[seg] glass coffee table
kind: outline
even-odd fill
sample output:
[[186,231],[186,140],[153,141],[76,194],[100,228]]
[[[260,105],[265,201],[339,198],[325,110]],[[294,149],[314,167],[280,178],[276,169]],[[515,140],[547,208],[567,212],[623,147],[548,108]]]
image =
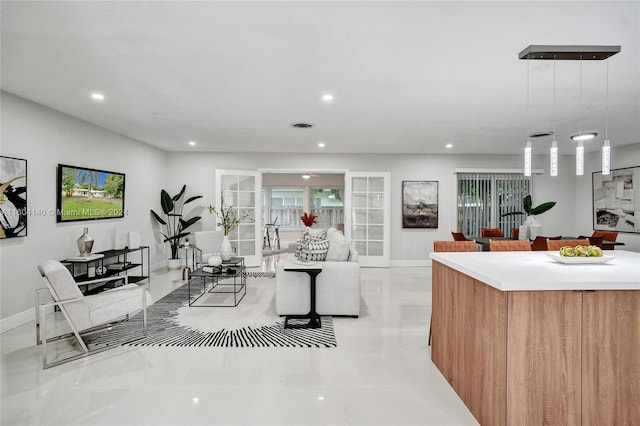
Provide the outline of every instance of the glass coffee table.
[[240,257],[232,257],[229,261],[224,261],[220,267],[215,268],[204,265],[192,272],[188,281],[188,294],[189,306],[194,307],[233,307],[237,306],[246,294],[246,276],[245,271],[244,258]]

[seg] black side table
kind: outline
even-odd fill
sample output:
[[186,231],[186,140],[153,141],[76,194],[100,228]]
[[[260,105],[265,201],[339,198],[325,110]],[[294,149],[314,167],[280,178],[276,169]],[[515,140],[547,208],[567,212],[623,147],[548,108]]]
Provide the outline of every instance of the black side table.
[[[304,272],[308,274],[310,278],[310,310],[308,314],[304,315],[286,315],[285,318],[284,328],[294,329],[295,328],[321,328],[321,319],[316,310],[316,278],[318,274],[322,272],[322,265],[308,265],[310,266],[291,264],[284,267],[284,271],[295,272]],[[291,325],[288,323],[289,319],[308,319],[309,319],[308,323],[302,324]]]

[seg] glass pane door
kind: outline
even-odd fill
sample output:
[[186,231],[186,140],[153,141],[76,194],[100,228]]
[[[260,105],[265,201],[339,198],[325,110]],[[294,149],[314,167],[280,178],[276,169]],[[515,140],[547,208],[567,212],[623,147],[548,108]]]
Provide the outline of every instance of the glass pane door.
[[388,267],[390,263],[390,172],[350,172],[345,175],[345,207],[346,213],[345,233],[359,253],[359,260],[362,266],[383,267]]
[[245,258],[245,266],[259,266],[261,262],[261,200],[260,196],[261,180],[261,174],[255,171],[216,170],[216,208],[220,208],[224,199],[225,207],[231,206],[237,218],[248,212],[249,218],[239,224],[237,228],[229,233],[229,240],[237,255]]

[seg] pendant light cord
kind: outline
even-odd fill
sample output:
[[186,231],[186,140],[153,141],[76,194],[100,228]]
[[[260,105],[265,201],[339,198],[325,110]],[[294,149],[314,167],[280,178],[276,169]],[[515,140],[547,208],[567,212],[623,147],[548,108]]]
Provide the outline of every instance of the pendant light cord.
[[583,58],[581,54],[580,57],[580,75],[579,82],[580,80],[579,93],[579,111],[580,115],[579,122],[579,135],[582,135],[582,121],[583,117],[582,98],[582,91],[583,69],[583,64],[582,60]]
[[605,140],[608,140],[608,114],[609,106],[608,108],[609,98],[609,59],[607,56],[606,63],[606,82],[605,103]]
[[556,56],[554,53],[553,72],[553,138],[555,141],[556,135],[556,82]]

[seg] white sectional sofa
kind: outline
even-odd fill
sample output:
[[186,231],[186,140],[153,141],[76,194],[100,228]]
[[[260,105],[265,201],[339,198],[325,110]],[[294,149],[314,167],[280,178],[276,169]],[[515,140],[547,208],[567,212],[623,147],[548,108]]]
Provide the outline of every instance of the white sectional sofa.
[[[322,272],[316,277],[316,312],[321,315],[358,317],[360,313],[361,290],[360,275],[360,266],[357,259],[358,255],[353,248],[349,246],[349,255],[347,261],[332,261],[316,262],[322,265]],[[276,274],[276,295],[275,306],[278,315],[304,315],[310,311],[310,278],[308,274],[301,272],[284,271],[286,265],[296,261],[295,254],[289,253],[287,261],[278,263]]]

